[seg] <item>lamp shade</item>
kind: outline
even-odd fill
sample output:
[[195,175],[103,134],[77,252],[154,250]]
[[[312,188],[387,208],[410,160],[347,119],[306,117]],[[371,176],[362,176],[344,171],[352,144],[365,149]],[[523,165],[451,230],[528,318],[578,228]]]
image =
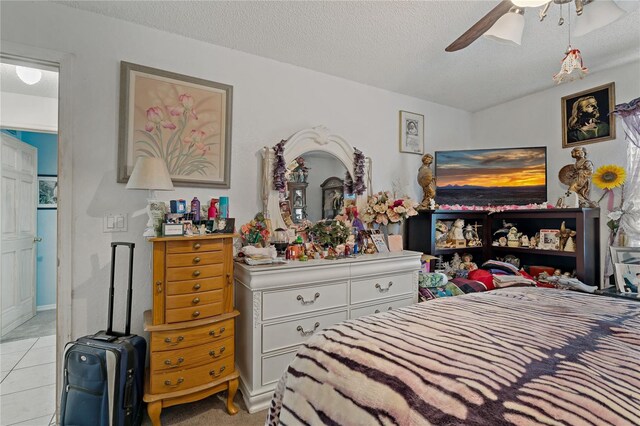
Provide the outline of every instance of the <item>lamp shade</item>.
[[510,12],[505,14],[488,30],[484,33],[484,37],[496,41],[507,44],[516,45],[520,46],[524,27],[524,17],[522,13]]
[[126,186],[127,189],[167,190],[173,190],[174,188],[164,160],[160,158],[148,157],[138,157],[131,175]]
[[582,14],[576,18],[575,30],[573,32],[573,36],[582,36],[592,31],[605,26],[615,21],[624,15],[625,11],[618,6],[613,0],[595,0],[590,3],[584,5],[584,9]]

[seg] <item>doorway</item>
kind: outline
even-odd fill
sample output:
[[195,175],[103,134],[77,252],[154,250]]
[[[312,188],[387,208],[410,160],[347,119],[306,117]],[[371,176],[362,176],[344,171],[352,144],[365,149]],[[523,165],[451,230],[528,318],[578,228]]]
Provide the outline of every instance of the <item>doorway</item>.
[[0,322],[0,352],[2,367],[0,386],[2,401],[0,424],[9,425],[18,423],[47,425],[55,421],[56,399],[56,354],[58,213],[57,208],[58,186],[58,70],[56,65],[3,56],[0,60],[0,71],[2,78],[2,113],[0,120],[2,147],[0,166],[2,173],[0,221],[2,225],[2,238],[0,248],[2,255],[0,304],[2,311]]

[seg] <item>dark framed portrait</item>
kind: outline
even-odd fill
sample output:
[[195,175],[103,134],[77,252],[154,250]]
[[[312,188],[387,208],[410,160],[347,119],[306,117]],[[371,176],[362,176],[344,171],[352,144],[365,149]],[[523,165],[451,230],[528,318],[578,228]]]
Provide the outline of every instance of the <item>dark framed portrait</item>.
[[607,84],[563,97],[561,102],[562,112],[562,148],[570,148],[576,146],[612,140],[616,138],[614,115],[609,115],[615,106],[615,82]]

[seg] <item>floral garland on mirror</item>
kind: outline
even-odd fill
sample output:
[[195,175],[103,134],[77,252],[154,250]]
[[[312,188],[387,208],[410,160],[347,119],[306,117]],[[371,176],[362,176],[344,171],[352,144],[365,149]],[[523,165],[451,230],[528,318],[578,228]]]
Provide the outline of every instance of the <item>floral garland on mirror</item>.
[[282,141],[275,145],[273,149],[275,153],[275,160],[273,174],[273,183],[274,189],[282,193],[286,191],[286,180],[285,175],[287,170],[286,165],[284,158],[284,146],[287,140],[280,140]]
[[348,193],[352,194],[359,195],[363,194],[366,189],[366,186],[364,182],[365,162],[365,158],[362,152],[358,149],[354,147],[354,167],[355,181],[350,178],[352,177],[348,175],[349,179],[345,179],[345,183],[350,181],[350,184]]

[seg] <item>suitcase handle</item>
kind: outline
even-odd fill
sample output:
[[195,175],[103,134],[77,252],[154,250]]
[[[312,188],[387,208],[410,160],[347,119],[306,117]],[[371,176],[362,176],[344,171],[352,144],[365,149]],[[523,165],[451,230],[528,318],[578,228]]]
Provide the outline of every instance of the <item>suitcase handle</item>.
[[[106,334],[112,336],[126,336],[130,335],[131,323],[132,297],[133,258],[135,243],[125,242],[112,242],[111,245],[112,249],[111,270],[109,293],[108,316],[108,324]],[[116,248],[119,246],[129,246],[129,271],[128,278],[127,301],[126,321],[124,334],[116,332],[113,332],[113,316],[115,268],[116,254]]]

